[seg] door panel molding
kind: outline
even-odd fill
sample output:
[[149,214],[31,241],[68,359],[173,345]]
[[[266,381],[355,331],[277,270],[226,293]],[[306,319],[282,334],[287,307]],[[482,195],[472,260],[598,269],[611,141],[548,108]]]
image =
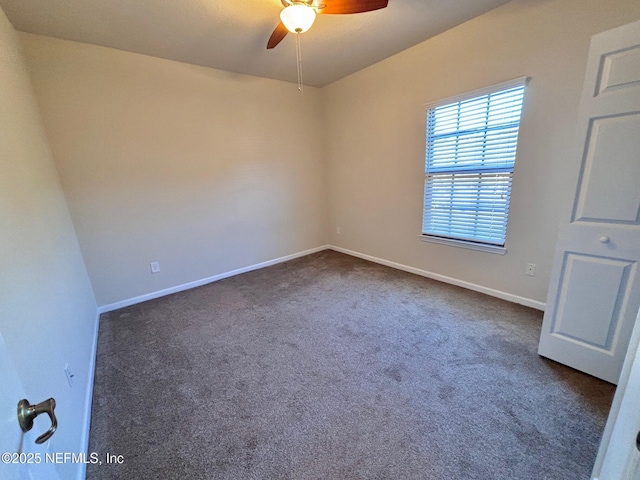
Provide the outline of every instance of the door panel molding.
[[640,87],[640,46],[633,46],[631,47],[611,52],[601,57],[601,65],[598,77],[595,96],[606,94],[619,89]]
[[[640,111],[591,119],[587,135],[576,201],[575,211],[572,221],[587,221],[639,225],[640,199],[640,188],[632,182],[626,182],[626,178],[640,178],[640,162],[636,161],[640,146]],[[625,192],[611,191],[611,185],[627,189]],[[612,156],[606,155],[614,148],[619,154]],[[606,202],[600,200],[610,192]]]
[[[612,353],[620,316],[629,297],[629,280],[635,277],[636,262],[571,252],[566,252],[563,271],[560,281],[562,287],[552,320],[551,333],[558,338],[564,337],[577,343],[582,343],[587,348],[594,348],[604,353]],[[607,289],[597,297],[589,297],[588,293],[596,288]],[[572,282],[572,275],[578,275],[582,281],[586,276],[590,282]],[[577,310],[572,312],[566,311],[569,309]],[[592,321],[583,321],[588,318]]]

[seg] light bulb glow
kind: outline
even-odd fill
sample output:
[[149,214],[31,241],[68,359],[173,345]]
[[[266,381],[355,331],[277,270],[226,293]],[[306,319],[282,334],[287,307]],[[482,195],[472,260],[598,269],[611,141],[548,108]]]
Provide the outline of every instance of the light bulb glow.
[[281,21],[288,30],[293,33],[304,33],[311,27],[315,20],[316,14],[314,8],[301,4],[292,4],[283,9],[280,15]]

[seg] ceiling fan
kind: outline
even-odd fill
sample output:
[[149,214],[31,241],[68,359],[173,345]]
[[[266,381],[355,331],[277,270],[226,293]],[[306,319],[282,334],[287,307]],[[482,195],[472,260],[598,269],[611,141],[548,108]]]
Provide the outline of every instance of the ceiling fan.
[[362,13],[380,9],[387,7],[389,0],[281,0],[285,7],[280,14],[281,21],[273,32],[267,43],[267,49],[271,49],[278,45],[289,32],[296,33],[303,33],[309,29],[315,20],[316,13],[333,14],[349,14]]

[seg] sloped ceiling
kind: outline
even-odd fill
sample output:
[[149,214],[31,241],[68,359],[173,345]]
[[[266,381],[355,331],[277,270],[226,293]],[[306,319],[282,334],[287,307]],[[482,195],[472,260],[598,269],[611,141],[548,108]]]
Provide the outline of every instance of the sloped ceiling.
[[[224,70],[293,82],[297,80],[294,35],[289,35],[274,49],[266,50],[267,39],[279,21],[279,14],[283,7],[281,0],[0,0],[0,5],[17,30],[98,45]],[[354,15],[319,15],[313,28],[301,36],[305,85],[324,86],[414,45],[507,2],[509,0],[389,0],[389,6],[383,10]]]

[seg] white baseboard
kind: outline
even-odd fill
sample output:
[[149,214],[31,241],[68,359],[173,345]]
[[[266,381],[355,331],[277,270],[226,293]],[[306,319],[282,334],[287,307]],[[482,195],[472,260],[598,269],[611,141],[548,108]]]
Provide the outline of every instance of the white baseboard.
[[98,307],[98,315],[146,301],[193,288],[233,276],[284,262],[324,250],[329,249],[390,267],[475,291],[542,311],[545,311],[546,304],[542,302],[454,278],[402,264],[332,245],[325,245],[234,270],[143,295],[118,302]]
[[[87,389],[85,394],[84,417],[81,444],[84,452],[88,453],[92,406],[93,392],[97,354],[100,311],[96,311],[92,344],[90,355],[90,359],[87,377]],[[80,467],[78,475],[78,480],[85,480],[87,465],[83,462]]]
[[216,275],[180,285],[114,303],[98,307],[98,314],[106,313],[112,311],[139,303],[193,288],[240,274],[270,266],[314,253],[331,248],[327,245],[322,246],[263,262]]
[[522,305],[539,310],[544,311],[547,304],[542,302],[486,287],[443,275],[394,262],[353,251],[340,247],[329,245],[329,249],[376,263],[415,274],[446,283],[458,286]]

